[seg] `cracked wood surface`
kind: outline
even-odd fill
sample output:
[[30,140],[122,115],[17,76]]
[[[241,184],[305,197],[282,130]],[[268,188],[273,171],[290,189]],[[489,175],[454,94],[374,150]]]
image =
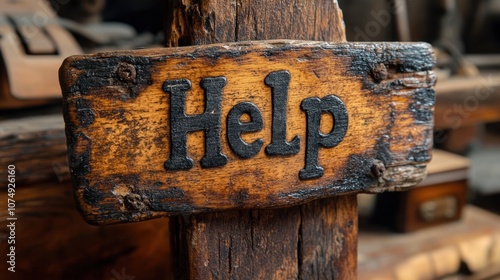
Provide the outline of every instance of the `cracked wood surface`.
[[293,0],[206,0],[202,1],[194,0],[172,0],[167,3],[165,38],[167,46],[201,45],[224,42],[231,42],[255,40],[287,39],[344,42],[346,41],[342,12],[336,0],[317,0],[313,1]]
[[[61,77],[71,170],[78,202],[87,220],[97,225],[192,213],[244,209],[259,209],[291,206],[313,200],[337,195],[402,189],[417,184],[425,175],[425,165],[430,159],[434,98],[435,75],[432,71],[434,62],[430,46],[426,44],[382,43],[333,43],[293,41],[267,41],[134,51],[71,57],[61,67]],[[204,112],[204,92],[199,85],[201,78],[225,76],[227,81],[222,93],[220,142],[222,153],[227,156],[227,165],[204,169],[199,163],[204,154],[205,138],[202,132],[190,133],[187,143],[188,156],[194,159],[194,167],[188,170],[165,170],[164,163],[169,157],[172,132],[169,124],[170,98],[162,87],[164,81],[184,78],[192,81],[192,87],[186,94],[185,111],[187,115],[198,115]],[[243,160],[228,145],[227,113],[239,102],[252,102],[262,111],[263,129],[242,136],[248,143],[262,138],[264,147],[270,143],[273,111],[271,88],[263,82],[270,72],[286,70],[290,73],[287,108],[287,142],[296,135],[301,139],[299,153],[287,156],[270,156],[262,149],[253,157]],[[324,176],[309,180],[299,178],[299,171],[304,167],[308,124],[300,103],[306,98],[315,97],[324,98],[332,93],[343,101],[347,109],[348,125],[345,137],[336,147],[319,149],[319,164],[324,167]],[[330,131],[333,125],[331,118],[322,118],[322,131]],[[133,73],[133,78],[122,77],[121,68]],[[373,173],[377,162],[383,170]]]
[[170,231],[179,233],[175,252],[181,252],[181,256],[174,260],[178,269],[174,279],[356,279],[357,215],[357,207],[355,195],[338,197],[334,199],[318,200],[299,206],[281,209],[244,211],[234,211],[218,213],[209,213],[191,216],[185,223],[175,223]]

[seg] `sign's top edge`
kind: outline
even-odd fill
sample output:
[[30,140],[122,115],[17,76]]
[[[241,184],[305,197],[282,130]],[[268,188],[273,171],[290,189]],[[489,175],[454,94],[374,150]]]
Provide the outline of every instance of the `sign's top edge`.
[[433,53],[432,47],[429,43],[423,42],[337,42],[315,41],[280,39],[278,40],[246,41],[240,42],[231,42],[191,46],[186,46],[142,49],[117,51],[80,55],[74,56],[79,58],[86,57],[98,57],[103,58],[117,56],[146,56],[150,57],[161,56],[176,54],[180,55],[194,52],[198,50],[207,49],[211,49],[220,51],[229,50],[237,50],[242,51],[260,49],[266,50],[271,49],[276,49],[313,48],[332,49],[341,47],[342,48],[366,49],[366,48],[386,50],[408,48],[415,48],[427,50],[428,52]]

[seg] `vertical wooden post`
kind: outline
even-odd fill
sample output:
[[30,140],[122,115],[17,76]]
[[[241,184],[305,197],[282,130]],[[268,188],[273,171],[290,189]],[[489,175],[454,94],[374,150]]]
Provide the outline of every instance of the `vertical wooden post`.
[[[174,255],[177,261],[176,279],[356,279],[357,211],[356,195],[350,195],[310,202],[304,205],[283,209],[222,212],[193,215],[189,217],[171,218],[172,232],[178,233],[173,238]],[[167,46],[197,45],[224,42],[277,39],[317,40],[336,42],[345,42],[345,32],[341,12],[336,1],[327,0],[174,0],[168,1],[165,34]]]

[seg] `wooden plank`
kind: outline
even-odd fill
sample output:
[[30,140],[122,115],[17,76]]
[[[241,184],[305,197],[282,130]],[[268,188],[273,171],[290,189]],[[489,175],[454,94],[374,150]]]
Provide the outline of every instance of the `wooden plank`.
[[356,212],[355,196],[340,196],[332,203],[332,199],[318,200],[299,206],[283,209],[206,213],[195,215],[180,223],[181,228],[171,228],[172,233],[177,233],[177,247],[173,254],[179,256],[178,261],[184,259],[185,263],[174,265],[179,268],[175,279],[356,279],[357,216],[350,213]]
[[498,71],[482,71],[480,76],[467,78],[459,77],[453,77],[445,80],[441,80],[436,86],[436,94],[435,125],[436,129],[451,129],[455,130],[464,127],[486,122],[496,122],[500,120],[500,112],[498,109],[500,105],[500,75]]
[[[5,221],[0,229],[0,250],[4,253],[0,260],[5,263],[0,271],[0,279],[118,279],[122,274],[124,279],[144,277],[146,279],[172,279],[171,250],[168,238],[171,232],[164,219],[159,219],[136,224],[126,224],[98,227],[87,224],[82,218],[76,207],[71,188],[70,180],[61,183],[54,181],[33,185],[16,182],[16,241],[15,245],[8,243],[11,230],[7,227],[8,209],[7,203],[0,203],[0,220]],[[16,264],[14,273],[7,271],[10,246],[15,246]],[[7,193],[3,188],[0,192],[0,200],[7,202]]]
[[[22,184],[39,182],[51,180],[69,181],[69,168],[67,162],[67,150],[65,141],[64,124],[63,117],[59,114],[50,113],[34,117],[14,118],[15,113],[9,112],[8,115],[13,118],[0,120],[0,166],[6,170],[8,165],[16,164],[16,181]],[[0,188],[7,188],[7,178],[5,175],[0,181],[1,185]]]
[[[317,42],[269,41],[151,50],[145,50],[72,57],[66,60],[60,71],[71,166],[81,208],[90,222],[101,224],[131,221],[170,215],[236,209],[248,209],[290,206],[316,199],[342,194],[394,190],[416,185],[425,175],[425,163],[430,160],[435,78],[433,67],[432,49],[426,44],[377,43],[371,44],[336,44]],[[238,122],[241,112],[252,112],[252,120],[242,120],[255,127],[243,128]],[[207,122],[210,113],[217,124],[209,129],[193,123]],[[251,132],[241,137],[256,150],[247,149],[249,145],[239,142],[238,128]],[[191,134],[184,141],[184,135],[190,130],[201,130]],[[203,135],[203,129],[213,134]],[[204,102],[209,104],[205,113]]]

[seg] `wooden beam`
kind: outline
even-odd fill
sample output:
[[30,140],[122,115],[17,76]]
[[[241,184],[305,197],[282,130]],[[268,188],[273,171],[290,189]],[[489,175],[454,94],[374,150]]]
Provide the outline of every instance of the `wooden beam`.
[[436,85],[435,127],[438,129],[456,129],[481,123],[488,122],[495,122],[500,120],[500,112],[498,109],[500,105],[500,73],[497,71],[482,71],[480,76],[476,77],[454,77],[442,80]]
[[[34,183],[51,180],[69,181],[70,177],[67,161],[67,151],[65,138],[63,118],[60,113],[33,117],[17,118],[0,120],[0,165],[4,168],[11,164],[16,164],[16,181],[20,184]],[[7,177],[3,177],[0,181],[6,189]]]
[[166,45],[170,47],[192,45],[202,45],[215,43],[257,40],[287,39],[344,42],[346,41],[342,12],[338,5],[337,0],[316,0],[312,1],[296,0],[243,0],[239,1],[225,0],[205,0],[201,1],[191,0],[172,0],[167,2],[165,35]]
[[299,206],[284,209],[224,212],[220,213],[194,215],[181,224],[174,221],[171,233],[177,232],[174,255],[185,257],[178,258],[176,279],[349,279],[356,279],[357,215],[351,214],[358,212],[354,195],[324,200],[318,200]]

